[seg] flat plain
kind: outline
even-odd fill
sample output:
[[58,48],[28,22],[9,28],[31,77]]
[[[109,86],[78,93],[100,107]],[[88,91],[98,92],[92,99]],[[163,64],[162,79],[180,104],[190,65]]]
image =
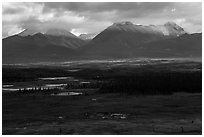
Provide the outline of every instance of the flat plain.
[[[196,61],[159,59],[157,60],[135,60],[115,61],[69,62],[58,64],[51,64],[7,65],[3,66],[3,81],[2,104],[2,133],[5,134],[90,134],[156,134],[202,134],[202,62]],[[52,84],[66,84],[66,86],[51,88],[44,90],[37,90],[37,87],[44,87]],[[56,80],[43,80],[38,78],[49,78],[52,77]],[[83,93],[78,95],[65,94],[70,92],[77,93]],[[23,90],[12,91],[7,89],[23,89]],[[34,87],[31,89],[25,89],[29,87]]]

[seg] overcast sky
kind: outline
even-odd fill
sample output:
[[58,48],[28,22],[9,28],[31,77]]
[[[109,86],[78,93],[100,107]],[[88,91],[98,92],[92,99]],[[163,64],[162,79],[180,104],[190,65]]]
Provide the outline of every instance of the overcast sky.
[[159,25],[163,24],[168,21],[173,21],[182,27],[190,33],[198,32],[202,32],[202,6],[201,2],[195,3],[188,3],[190,2],[182,3],[161,3],[157,2],[151,3],[103,3],[99,2],[93,3],[82,3],[84,2],[73,3],[69,2],[65,3],[22,3],[2,3],[2,33],[3,37],[5,37],[18,33],[26,28],[38,31],[43,32],[50,28],[59,28],[68,30],[77,35],[84,33],[98,33],[115,22],[126,21],[130,21],[136,24],[141,24],[148,25],[150,24]]

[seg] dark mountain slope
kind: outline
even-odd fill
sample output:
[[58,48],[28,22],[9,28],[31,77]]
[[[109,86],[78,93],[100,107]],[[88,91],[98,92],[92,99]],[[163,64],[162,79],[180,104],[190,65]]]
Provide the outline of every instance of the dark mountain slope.
[[31,35],[23,35],[27,33],[22,34],[21,32],[20,35],[16,35],[3,39],[2,43],[3,59],[3,63],[13,63],[30,62],[51,61],[60,60],[64,60],[68,58],[71,58],[76,55],[76,51],[75,49],[79,47],[84,45],[86,42],[78,38],[72,34],[67,33],[65,33],[70,35],[59,35],[49,34],[51,33],[45,34],[39,33]]
[[193,34],[185,34],[179,37],[168,39],[162,40],[144,44],[140,46],[138,50],[134,51],[134,54],[138,56],[158,57],[202,57],[202,33],[197,33]]

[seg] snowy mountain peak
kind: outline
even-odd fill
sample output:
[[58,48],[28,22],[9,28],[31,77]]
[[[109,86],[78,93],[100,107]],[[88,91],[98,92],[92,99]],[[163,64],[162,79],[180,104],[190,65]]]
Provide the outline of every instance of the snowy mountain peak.
[[70,32],[66,30],[60,29],[51,29],[47,30],[48,31],[44,34],[48,35],[59,36],[66,36],[75,38],[78,36],[76,36]]
[[97,34],[91,33],[87,34],[80,34],[79,38],[80,38],[84,40],[90,40],[94,38]]

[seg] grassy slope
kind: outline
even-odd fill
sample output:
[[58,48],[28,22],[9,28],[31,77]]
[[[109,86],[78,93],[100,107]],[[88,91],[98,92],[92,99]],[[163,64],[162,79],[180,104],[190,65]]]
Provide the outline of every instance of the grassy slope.
[[[77,134],[201,134],[201,122],[202,114],[201,110],[202,106],[202,98],[201,94],[186,94],[182,94],[163,96],[123,96],[115,94],[98,94],[87,96],[68,97],[44,96],[15,96],[3,95],[3,134]],[[121,113],[129,115],[126,120],[109,119],[105,120],[95,115],[99,113]],[[94,98],[98,100],[95,101],[91,100]],[[64,118],[59,119],[59,115]],[[184,130],[182,133],[182,126]]]

